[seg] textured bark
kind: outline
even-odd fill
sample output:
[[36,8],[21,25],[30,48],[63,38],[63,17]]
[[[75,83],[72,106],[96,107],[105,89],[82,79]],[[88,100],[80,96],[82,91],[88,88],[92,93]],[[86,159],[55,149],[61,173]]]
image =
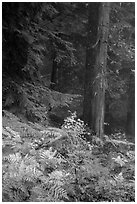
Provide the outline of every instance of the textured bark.
[[96,46],[93,46],[96,44],[98,37],[98,29],[99,13],[100,3],[89,3],[88,8],[88,25],[87,32],[88,30],[87,41],[86,57],[85,74],[84,93],[83,112],[83,118],[84,122],[88,124],[91,128],[93,128],[92,125],[93,121],[91,120],[93,119],[92,114],[92,109],[91,105],[93,100],[93,84],[95,72],[94,71],[95,64],[96,58]]
[[108,36],[109,32],[109,19],[110,7],[110,3],[106,2],[107,3],[101,3],[100,13],[99,28],[98,32],[99,38],[99,40],[97,52],[95,70],[96,73],[95,76],[94,103],[94,128],[97,136],[102,137],[104,133],[104,117],[105,97],[105,91],[107,84],[106,77],[107,57]]
[[83,114],[84,122],[88,123],[88,124],[96,134],[97,136],[102,137],[102,136],[104,132],[104,107],[105,99],[106,77],[107,55],[107,46],[109,27],[109,23],[110,3],[105,2],[107,3],[89,3],[88,29],[87,52],[85,75],[84,97]]

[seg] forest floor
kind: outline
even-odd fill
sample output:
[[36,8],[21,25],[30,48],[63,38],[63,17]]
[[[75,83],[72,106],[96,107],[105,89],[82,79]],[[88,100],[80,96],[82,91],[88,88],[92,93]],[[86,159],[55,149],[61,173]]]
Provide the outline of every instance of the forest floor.
[[[3,154],[3,201],[8,202],[43,202],[72,201],[76,202],[80,201],[91,202],[103,201],[130,202],[135,200],[135,145],[126,141],[122,134],[117,135],[105,136],[102,141],[88,131],[81,120],[77,118],[73,112],[77,111],[79,117],[81,114],[80,103],[81,105],[81,96],[77,95],[62,94],[54,91],[50,92],[42,87],[34,86],[30,84],[24,84],[21,90],[24,95],[27,111],[33,109],[33,115],[31,110],[28,115],[23,112],[19,113],[16,108],[9,110],[3,110],[3,130],[2,134],[3,138],[2,150]],[[93,139],[89,141],[85,139],[87,135]],[[43,92],[47,94],[37,94]],[[5,102],[10,104],[10,100]],[[39,118],[42,119],[40,123]],[[40,105],[42,100],[42,106]],[[30,118],[30,113],[32,114]]]

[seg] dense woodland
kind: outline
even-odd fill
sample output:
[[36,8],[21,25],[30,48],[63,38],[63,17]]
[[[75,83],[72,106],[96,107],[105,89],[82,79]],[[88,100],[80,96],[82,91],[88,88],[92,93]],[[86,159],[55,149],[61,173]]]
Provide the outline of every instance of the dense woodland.
[[135,2],[129,2],[86,2],[2,2],[2,117],[3,121],[2,148],[3,155],[2,160],[3,164],[2,177],[3,181],[2,194],[4,202],[99,202],[103,201],[110,202],[135,202],[135,131]]

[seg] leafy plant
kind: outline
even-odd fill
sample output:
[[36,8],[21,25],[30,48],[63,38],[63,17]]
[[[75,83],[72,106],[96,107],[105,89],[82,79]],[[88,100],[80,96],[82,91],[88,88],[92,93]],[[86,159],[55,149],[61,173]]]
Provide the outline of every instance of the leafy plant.
[[73,140],[74,140],[73,142],[79,143],[80,139],[84,144],[85,136],[86,135],[90,135],[90,132],[87,131],[87,127],[84,123],[83,121],[78,118],[77,119],[77,115],[75,111],[74,113],[70,113],[72,114],[64,120],[64,124],[62,125],[62,129],[68,132],[69,134],[70,132],[70,139],[72,135],[74,135],[72,139]]
[[[43,131],[43,136],[40,141],[44,144],[37,149],[34,144],[36,139],[32,138],[29,142],[25,141],[21,138],[20,134],[7,127],[9,134],[3,132],[4,136],[3,138],[4,142],[3,148],[10,145],[14,151],[13,153],[3,155],[3,201],[8,202],[36,202],[78,201],[94,202],[99,201],[134,201],[134,152],[129,150],[125,156],[116,152],[107,154],[100,151],[98,154],[94,154],[94,148],[101,148],[95,144],[90,144],[81,138],[80,132],[83,132],[83,122],[76,119],[75,114],[73,114],[64,122],[64,126],[70,127],[67,129],[49,128]],[[55,145],[51,142],[49,148],[45,144],[48,136],[51,141],[57,138],[64,138],[64,142],[59,141],[60,147]],[[63,147],[66,151],[66,155],[64,153]],[[66,125],[68,120],[68,126]],[[126,197],[124,196],[126,192]],[[65,136],[61,135],[65,134]]]

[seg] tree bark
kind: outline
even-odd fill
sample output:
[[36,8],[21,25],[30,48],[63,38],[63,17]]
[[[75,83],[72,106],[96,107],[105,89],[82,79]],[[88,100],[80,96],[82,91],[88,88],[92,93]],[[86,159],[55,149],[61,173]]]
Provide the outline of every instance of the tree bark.
[[104,109],[105,97],[106,81],[106,77],[107,55],[107,46],[109,27],[109,19],[110,7],[110,3],[106,2],[107,3],[89,3],[88,26],[87,49],[85,77],[84,95],[83,112],[83,116],[84,122],[88,123],[89,127],[90,126],[97,136],[102,137],[102,136],[104,132]]
[[107,60],[107,48],[108,44],[109,24],[109,19],[110,7],[110,3],[108,2],[104,2],[106,3],[101,3],[100,14],[99,27],[98,32],[99,40],[97,52],[95,70],[95,77],[94,104],[94,128],[97,136],[102,137],[104,133],[104,117],[105,97],[105,91],[107,84],[106,76]]
[[133,74],[131,74],[130,77],[129,81],[128,96],[128,108],[127,115],[126,130],[126,139],[131,142],[135,142],[135,79]]
[[98,27],[99,13],[100,3],[89,3],[88,6],[88,20],[87,33],[88,31],[87,38],[86,59],[85,71],[84,88],[84,93],[83,112],[83,119],[85,123],[87,123],[93,130],[92,122],[93,124],[92,109],[91,105],[94,97],[93,92],[93,86],[95,71],[94,66],[95,68],[96,54],[96,46],[93,46],[96,44],[98,37]]

